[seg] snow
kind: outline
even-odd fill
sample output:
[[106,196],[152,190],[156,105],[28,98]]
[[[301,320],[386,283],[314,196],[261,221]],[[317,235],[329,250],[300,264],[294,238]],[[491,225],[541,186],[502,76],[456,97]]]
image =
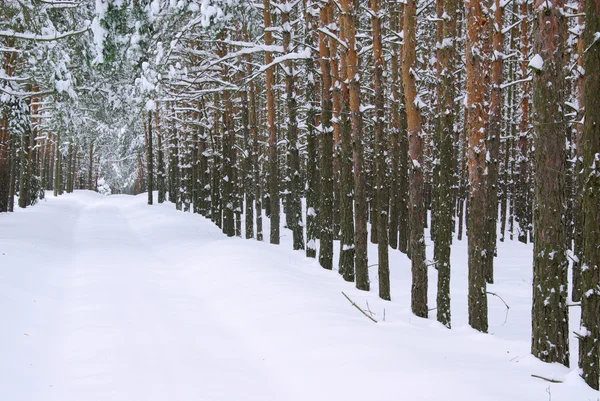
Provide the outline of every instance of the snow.
[[[435,310],[424,320],[410,314],[410,261],[398,251],[390,251],[392,302],[377,298],[377,246],[369,243],[371,292],[362,292],[300,251],[292,251],[290,231],[282,230],[282,245],[226,237],[209,220],[194,214],[177,212],[172,204],[146,206],[147,195],[131,196],[118,195],[106,196],[84,190],[56,198],[48,191],[46,200],[33,207],[0,216],[0,314],[4,325],[0,333],[0,388],[4,401],[157,401],[218,400],[303,401],[307,400],[352,401],[395,399],[424,400],[546,401],[550,390],[553,401],[598,399],[600,394],[585,386],[576,369],[543,363],[529,355],[531,323],[531,246],[512,241],[497,244],[496,284],[489,287],[510,305],[510,314],[497,298],[489,296],[490,334],[477,333],[467,325],[467,241],[454,241],[452,261],[452,330],[447,329],[435,321]],[[378,323],[370,322],[343,297],[342,290],[360,307],[369,307]],[[436,271],[430,268],[429,306],[434,308]],[[571,329],[578,328],[578,308],[570,308]],[[558,385],[534,378],[532,374],[566,382]],[[572,360],[576,362],[577,342],[571,337]],[[263,231],[268,239],[269,221],[265,218]],[[429,257],[433,250],[427,236]]]
[[536,54],[530,61],[528,65],[529,67],[538,71],[541,71],[543,68],[544,62],[542,58],[539,54]]

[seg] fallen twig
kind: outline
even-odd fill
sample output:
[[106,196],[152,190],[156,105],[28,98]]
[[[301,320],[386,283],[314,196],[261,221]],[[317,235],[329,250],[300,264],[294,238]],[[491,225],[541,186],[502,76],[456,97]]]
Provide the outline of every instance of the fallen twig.
[[367,302],[366,300],[367,310],[371,316],[376,315],[375,313],[371,311],[369,305],[368,300]]
[[342,291],[342,293],[347,300],[364,315],[372,321],[376,323],[377,323],[377,320],[370,316],[361,308],[353,301]]
[[558,380],[552,379],[537,375],[533,374],[531,374],[532,377],[537,378],[553,383],[563,383],[563,382]]
[[497,297],[503,302],[506,307],[505,321],[504,322],[502,325],[503,327],[506,323],[508,318],[508,314],[510,309],[510,306],[506,303],[502,297],[495,293],[494,292],[486,291],[486,293]]

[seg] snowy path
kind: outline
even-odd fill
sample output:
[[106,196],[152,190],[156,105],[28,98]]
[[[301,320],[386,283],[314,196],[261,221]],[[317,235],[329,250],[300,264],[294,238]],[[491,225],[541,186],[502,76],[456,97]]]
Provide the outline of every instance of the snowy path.
[[[125,401],[250,400],[272,401],[392,400],[548,400],[547,383],[531,377],[531,373],[566,380],[565,384],[551,386],[552,401],[598,399],[600,394],[585,388],[575,371],[540,363],[528,355],[527,321],[522,332],[499,330],[498,336],[478,334],[461,323],[465,311],[453,311],[457,323],[451,332],[431,320],[419,319],[409,314],[406,293],[390,304],[377,299],[376,294],[359,293],[334,273],[324,271],[300,252],[291,252],[286,244],[278,247],[239,239],[227,239],[208,220],[176,211],[169,205],[144,206],[144,197],[115,196],[104,198],[94,193],[80,192],[49,201],[13,215],[0,215],[0,358],[0,399],[8,401]],[[385,307],[387,320],[374,325],[355,311],[339,293],[343,290],[363,305],[366,299],[380,320]],[[405,290],[404,275],[397,275],[393,295]],[[527,294],[511,294],[514,302]]]

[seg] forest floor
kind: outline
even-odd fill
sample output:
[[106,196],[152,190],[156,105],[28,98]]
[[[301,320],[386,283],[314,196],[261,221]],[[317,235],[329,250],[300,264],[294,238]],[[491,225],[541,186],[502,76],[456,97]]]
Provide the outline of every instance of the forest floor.
[[[200,216],[176,211],[171,204],[146,206],[146,195],[104,197],[93,192],[78,191],[58,198],[51,197],[31,208],[0,216],[0,399],[4,401],[334,401],[338,400],[583,401],[600,399],[600,393],[589,389],[580,378],[578,370],[542,363],[530,356],[531,246],[512,241],[500,243],[496,263],[496,284],[488,286],[511,307],[508,311],[500,298],[489,295],[490,334],[480,334],[467,325],[467,282],[466,241],[454,241],[452,264],[452,331],[435,322],[435,309],[426,320],[410,314],[410,262],[399,251],[391,251],[392,302],[385,302],[377,298],[377,266],[371,267],[372,292],[360,292],[334,272],[324,270],[300,251],[291,251],[291,232],[282,230],[282,246],[225,236],[210,221]],[[378,323],[371,322],[344,298],[342,290],[362,308],[371,310]],[[430,269],[429,308],[435,308],[436,270]],[[571,331],[579,327],[579,308],[571,307]],[[576,365],[577,340],[571,337],[572,361]],[[535,378],[532,374],[564,382],[554,383]],[[376,246],[371,245],[370,255],[376,255]]]

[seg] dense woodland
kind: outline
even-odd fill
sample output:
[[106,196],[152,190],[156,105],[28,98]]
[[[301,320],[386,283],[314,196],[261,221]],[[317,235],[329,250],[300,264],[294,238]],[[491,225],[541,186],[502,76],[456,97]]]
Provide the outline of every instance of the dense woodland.
[[[55,196],[81,188],[110,193],[148,193],[148,204],[170,201],[179,209],[209,217],[225,234],[279,244],[282,226],[291,229],[294,250],[302,250],[326,269],[333,269],[333,252],[339,252],[339,274],[362,290],[370,290],[369,264],[376,260],[380,298],[390,300],[389,252],[406,252],[412,264],[412,312],[423,318],[434,308],[439,322],[450,328],[451,241],[468,241],[469,286],[468,301],[469,323],[474,329],[487,333],[487,283],[493,283],[497,241],[533,242],[532,354],[544,361],[581,366],[584,380],[598,390],[600,375],[600,0],[308,0],[247,2],[214,0],[0,0],[0,213],[31,206],[50,189]],[[437,299],[427,299],[428,269],[438,269]],[[569,357],[569,330],[578,332],[580,361]],[[581,308],[581,327],[567,327],[570,307]],[[434,260],[426,258],[425,229],[434,242]],[[367,242],[377,243],[378,255],[367,254]],[[270,220],[270,232],[263,233],[263,215]]]

